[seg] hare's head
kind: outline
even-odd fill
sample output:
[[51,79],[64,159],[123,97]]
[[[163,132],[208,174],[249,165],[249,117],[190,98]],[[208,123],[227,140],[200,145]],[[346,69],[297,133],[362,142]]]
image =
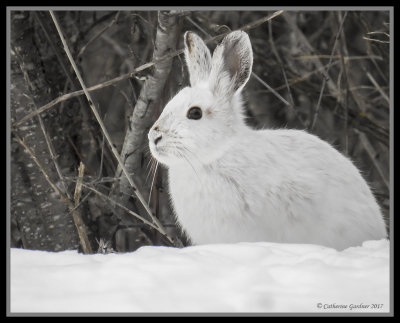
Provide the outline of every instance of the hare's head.
[[215,49],[213,56],[201,38],[192,32],[184,33],[185,55],[189,73],[191,86],[183,89],[167,104],[162,113],[149,132],[149,143],[152,154],[158,161],[169,166],[183,162],[197,161],[206,164],[221,156],[231,144],[233,139],[244,125],[242,113],[242,106],[239,93],[247,82],[251,74],[253,57],[249,36],[243,31],[236,31],[227,35]]

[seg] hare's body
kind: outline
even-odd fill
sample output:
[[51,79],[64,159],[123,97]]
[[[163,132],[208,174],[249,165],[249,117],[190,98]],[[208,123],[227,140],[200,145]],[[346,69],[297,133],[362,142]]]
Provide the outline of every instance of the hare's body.
[[[249,130],[245,136],[242,131],[228,151],[216,161],[205,166],[192,161],[191,164],[183,163],[169,169],[170,192],[178,220],[194,244],[249,241],[264,241],[320,244],[340,249],[350,246],[360,245],[365,240],[385,238],[386,232],[379,208],[369,188],[354,165],[327,143],[303,131],[291,130],[265,130],[257,131]],[[279,163],[284,158],[285,163]]]
[[264,241],[321,244],[339,249],[359,245],[366,240],[386,238],[385,226],[380,210],[370,189],[353,163],[327,143],[315,136],[299,130],[253,130],[245,125],[240,92],[250,76],[252,65],[252,51],[248,36],[243,32],[234,32],[225,37],[212,56],[203,41],[193,33],[185,33],[185,55],[189,70],[191,86],[183,89],[170,101],[149,133],[150,150],[156,159],[169,168],[169,185],[172,202],[178,221],[193,243],[198,244],[249,241]]

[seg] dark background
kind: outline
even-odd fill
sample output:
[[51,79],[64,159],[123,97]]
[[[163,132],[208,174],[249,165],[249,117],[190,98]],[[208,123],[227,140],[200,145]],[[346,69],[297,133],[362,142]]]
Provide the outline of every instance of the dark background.
[[[143,197],[150,202],[151,211],[161,222],[176,246],[189,244],[176,225],[169,204],[166,171],[160,167],[155,175],[153,187],[149,196],[154,170],[147,144],[147,131],[168,101],[182,87],[189,83],[183,56],[174,51],[183,48],[183,33],[190,29],[205,39],[244,27],[250,37],[254,53],[253,75],[243,91],[249,126],[256,128],[291,128],[306,129],[329,142],[357,165],[372,188],[388,224],[389,212],[389,45],[389,11],[306,11],[286,12],[268,21],[261,21],[274,11],[191,11],[179,12],[133,11],[55,11],[73,57],[87,87],[112,82],[90,93],[117,150],[121,152],[125,141],[134,133],[137,147],[128,154],[135,162],[130,171]],[[56,251],[78,248],[84,252],[131,251],[142,245],[172,245],[165,237],[122,209],[114,201],[149,220],[140,202],[119,185],[122,174],[84,95],[76,95],[65,100],[63,95],[82,89],[63,47],[49,11],[12,11],[10,19],[11,99],[11,247]],[[163,51],[174,58],[164,61],[165,70],[155,64],[129,77],[125,75],[154,60],[154,52]],[[83,186],[77,204],[74,196],[77,185],[80,161],[84,164]],[[38,115],[21,122],[22,118],[61,97],[60,101]],[[146,118],[141,119],[134,115],[143,107],[145,101]],[[82,234],[87,238],[90,248],[82,247]],[[170,38],[156,38],[163,30]],[[218,40],[207,43],[212,51]],[[57,194],[52,184],[62,192],[64,199]],[[113,80],[124,75],[123,80]]]

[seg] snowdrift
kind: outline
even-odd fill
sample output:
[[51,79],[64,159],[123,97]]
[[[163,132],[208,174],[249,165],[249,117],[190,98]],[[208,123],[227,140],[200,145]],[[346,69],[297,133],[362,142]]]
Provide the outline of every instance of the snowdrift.
[[105,254],[83,255],[74,250],[56,253],[18,249],[10,249],[10,313],[35,313],[132,312],[210,312],[311,313],[315,312],[324,313],[386,313],[390,311],[390,289],[389,242],[385,240],[365,242],[361,247],[352,247],[340,252],[333,249],[315,245],[300,244],[248,243],[193,246],[180,249],[165,247],[143,247],[134,252],[121,254]]

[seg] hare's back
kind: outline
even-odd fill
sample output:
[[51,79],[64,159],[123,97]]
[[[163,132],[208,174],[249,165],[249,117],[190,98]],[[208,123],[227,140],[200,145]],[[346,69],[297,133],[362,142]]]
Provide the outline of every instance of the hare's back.
[[250,149],[253,147],[253,153],[248,152],[250,156],[256,156],[256,152],[259,152],[260,157],[276,164],[278,168],[287,171],[286,167],[307,171],[318,172],[327,169],[330,173],[334,170],[339,171],[340,169],[351,173],[358,174],[359,172],[349,158],[345,157],[340,151],[327,142],[314,135],[302,130],[288,129],[281,129],[277,130],[261,130],[253,132],[252,144],[249,142],[243,144]]
[[[349,158],[345,156],[326,141],[322,140],[316,136],[300,130],[285,130],[267,130],[255,131],[255,137],[248,142],[243,141],[237,152],[236,160],[240,159],[240,150],[242,150],[242,162],[241,169],[260,187],[275,188],[276,191],[282,191],[282,188],[288,188],[289,192],[295,191],[300,195],[314,196],[316,200],[325,201],[325,207],[332,202],[332,207],[337,207],[340,199],[340,205],[353,205],[352,201],[369,206],[374,205],[374,209],[378,210],[375,199],[368,185],[359,170]],[[244,154],[243,150],[248,150]]]

